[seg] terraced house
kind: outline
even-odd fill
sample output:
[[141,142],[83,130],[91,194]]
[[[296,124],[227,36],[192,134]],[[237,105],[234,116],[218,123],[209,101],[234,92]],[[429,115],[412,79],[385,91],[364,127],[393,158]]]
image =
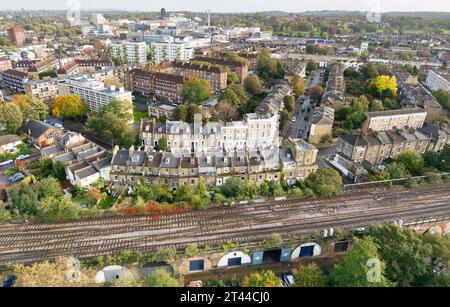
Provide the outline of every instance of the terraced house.
[[300,139],[291,139],[281,151],[277,149],[252,151],[241,151],[229,153],[220,151],[205,153],[199,155],[181,154],[176,154],[169,152],[160,152],[145,150],[138,150],[133,147],[121,150],[116,146],[113,151],[110,176],[112,183],[116,185],[136,186],[139,182],[167,184],[172,190],[184,185],[197,185],[202,176],[208,186],[223,185],[230,178],[238,178],[242,180],[247,180],[257,183],[261,183],[265,181],[280,181],[282,169],[285,173],[285,180],[292,185],[296,180],[305,178],[317,170],[316,158],[317,154],[316,148]]
[[438,151],[442,150],[445,145],[450,143],[450,133],[444,129],[442,129],[438,126],[426,126],[418,129],[407,128],[405,129],[395,129],[387,131],[374,132],[369,134],[364,134],[360,133],[343,136],[339,139],[337,147],[338,153],[333,161],[337,167],[342,167],[354,175],[358,175],[366,173],[366,169],[376,167],[381,164],[387,159],[394,158],[398,155],[407,150],[413,150],[423,154],[428,150]]

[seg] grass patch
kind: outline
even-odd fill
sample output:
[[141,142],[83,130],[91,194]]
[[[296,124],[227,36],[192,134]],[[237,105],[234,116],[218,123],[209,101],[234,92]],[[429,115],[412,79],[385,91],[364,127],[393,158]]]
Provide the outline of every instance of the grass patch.
[[134,122],[140,122],[141,120],[141,119],[149,117],[147,116],[149,115],[145,112],[139,111],[135,108],[134,107],[133,112]]
[[108,195],[105,199],[100,202],[97,206],[100,209],[108,209],[112,207],[115,201],[115,200],[112,196]]

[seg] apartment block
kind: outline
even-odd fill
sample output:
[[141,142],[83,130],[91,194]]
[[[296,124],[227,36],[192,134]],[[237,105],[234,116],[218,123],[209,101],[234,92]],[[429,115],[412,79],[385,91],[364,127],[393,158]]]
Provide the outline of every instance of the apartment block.
[[100,70],[105,70],[109,69],[113,67],[112,61],[108,60],[93,60],[75,59],[65,65],[59,69],[57,71],[58,76],[73,75],[84,73],[93,73]]
[[23,28],[17,25],[12,27],[7,30],[9,40],[14,44],[17,46],[21,46],[24,44],[25,40],[25,33]]
[[43,80],[31,80],[26,83],[25,94],[29,95],[35,98],[50,102],[59,94],[58,85],[58,81],[55,77],[51,79]]
[[16,70],[12,69],[8,69],[2,72],[2,86],[3,88],[7,88],[16,93],[20,93],[25,94],[26,90],[26,85],[29,80],[28,73],[26,73]]
[[105,87],[103,82],[99,82],[94,79],[83,76],[81,77],[76,77],[60,80],[58,84],[59,95],[71,95],[71,94],[80,96],[90,111],[98,112],[106,105],[115,99],[126,101],[130,102],[130,112],[132,112],[132,97],[131,92],[127,91],[123,88],[116,89],[115,86]]
[[186,78],[196,77],[197,78],[203,79],[209,82],[213,91],[218,91],[227,88],[227,72],[224,67],[199,63],[175,62],[172,65],[171,73],[173,74],[180,75]]
[[134,69],[126,73],[126,82],[125,82],[127,90],[136,92],[143,96],[150,97],[155,99],[177,104],[181,102],[181,97],[183,86],[186,80],[183,76],[176,75],[157,72],[151,72],[138,69]]
[[235,72],[238,76],[240,83],[243,83],[244,81],[248,76],[248,63],[246,62],[234,61],[217,58],[205,57],[196,57],[193,61],[206,62],[227,67],[231,70],[229,71]]
[[448,74],[439,74],[432,70],[430,70],[428,74],[427,78],[425,82],[428,88],[433,92],[438,90],[441,89],[447,92],[450,92],[450,75]]
[[145,64],[147,61],[147,46],[145,42],[124,42],[122,43],[111,43],[110,48],[111,56],[115,58],[120,58],[124,64]]
[[190,60],[193,56],[195,50],[189,44],[181,42],[152,42],[151,44],[152,56],[156,64],[169,61],[186,61]]

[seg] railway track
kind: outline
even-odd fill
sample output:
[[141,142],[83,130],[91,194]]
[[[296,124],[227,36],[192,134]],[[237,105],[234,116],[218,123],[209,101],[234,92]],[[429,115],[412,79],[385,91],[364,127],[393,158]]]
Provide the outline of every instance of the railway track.
[[0,265],[10,261],[25,262],[33,262],[65,255],[71,255],[81,258],[88,258],[104,255],[116,255],[127,249],[136,252],[151,252],[167,246],[182,250],[190,243],[196,242],[199,246],[219,246],[231,239],[234,243],[252,243],[264,240],[272,233],[279,233],[285,236],[302,236],[314,234],[325,227],[344,228],[366,227],[373,224],[391,222],[397,219],[412,221],[422,219],[450,217],[450,183],[444,183],[436,186],[421,186],[411,190],[397,188],[388,190],[378,189],[356,193],[352,191],[341,196],[324,199],[296,200],[289,200],[259,204],[241,205],[229,208],[215,208],[208,210],[157,216],[137,216],[129,217],[121,216],[46,224],[8,224],[0,225]]

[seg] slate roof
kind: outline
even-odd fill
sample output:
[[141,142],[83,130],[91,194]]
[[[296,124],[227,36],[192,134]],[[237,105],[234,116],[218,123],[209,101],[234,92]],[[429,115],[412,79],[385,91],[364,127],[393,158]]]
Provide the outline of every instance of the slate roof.
[[27,134],[36,139],[38,138],[48,130],[51,129],[60,130],[62,134],[62,130],[44,122],[32,119],[30,120],[29,120],[23,125],[22,130]]

